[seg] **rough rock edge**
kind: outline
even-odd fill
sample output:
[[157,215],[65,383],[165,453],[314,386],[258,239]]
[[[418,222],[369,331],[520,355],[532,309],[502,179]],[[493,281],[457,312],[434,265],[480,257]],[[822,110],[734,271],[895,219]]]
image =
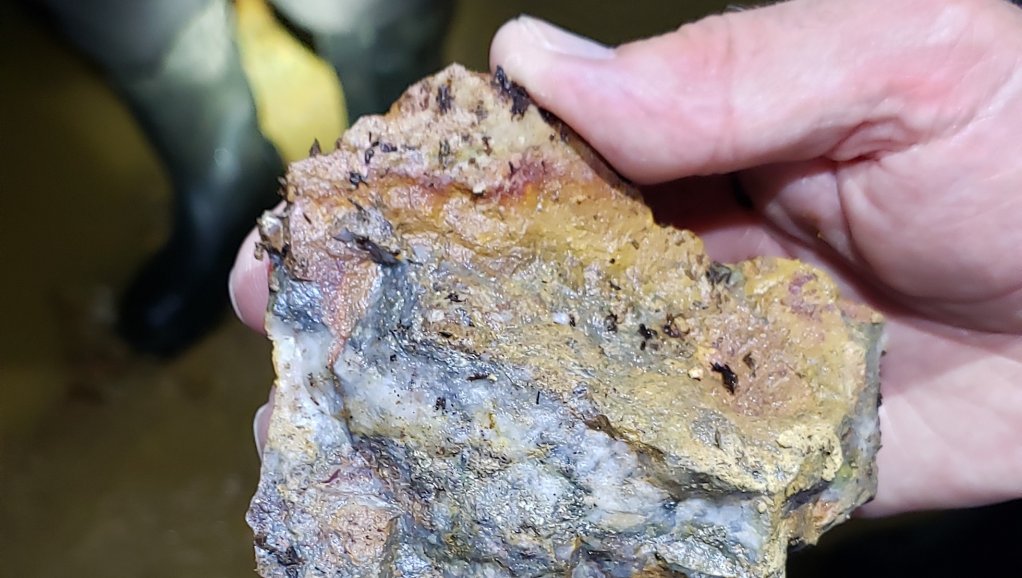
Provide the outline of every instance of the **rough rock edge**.
[[[319,319],[315,312],[321,305],[311,291],[291,291],[291,286],[304,279],[330,279],[326,287],[341,285],[292,253],[290,248],[306,243],[314,250],[327,250],[320,240],[293,238],[286,219],[295,217],[287,210],[283,219],[270,215],[261,222],[263,241],[274,263],[274,299],[267,327],[275,343],[274,361],[278,376],[275,412],[263,464],[263,476],[248,518],[255,531],[260,572],[265,576],[325,576],[309,560],[322,560],[303,551],[318,530],[320,518],[342,516],[349,527],[365,529],[364,536],[349,535],[343,550],[348,560],[371,560],[384,553],[389,571],[421,569],[416,575],[435,575],[427,554],[400,540],[401,536],[412,531],[396,502],[385,497],[394,493],[374,472],[381,465],[353,447],[344,423],[334,417],[342,413],[341,400],[336,396],[337,376],[330,370],[356,320]],[[566,160],[555,154],[549,157],[572,167],[544,166],[546,174],[571,173],[581,161],[622,196],[635,194],[563,125],[531,106],[524,91],[500,75],[492,80],[453,67],[411,89],[392,109],[392,118],[416,118],[424,110],[449,115],[509,115],[513,127],[502,141],[481,143],[484,148],[495,148],[493,158],[509,157],[508,172],[470,163],[456,156],[473,135],[450,135],[457,144],[424,130],[416,144],[415,122],[399,124],[389,117],[364,118],[343,137],[328,163],[311,160],[291,170],[321,176],[324,183],[347,182],[355,191],[378,178],[426,179],[435,190],[490,195],[514,203],[516,194],[534,175],[520,169],[548,156],[543,147],[571,146],[579,157]],[[877,375],[879,322],[876,317],[847,304],[846,312],[869,351],[867,383],[841,431],[854,432],[841,445],[854,444],[870,465],[879,443],[876,423]],[[864,467],[841,490],[856,493],[831,500],[844,503],[846,511],[831,512],[822,526],[803,521],[779,532],[798,541],[813,542],[821,531],[845,518],[854,506],[867,500],[876,488],[872,467]],[[328,188],[299,190],[291,180],[285,192],[291,207],[299,195],[325,202],[341,192]],[[385,239],[352,239],[345,241],[377,253],[371,257],[377,262],[393,257]],[[480,102],[479,107],[452,106],[452,101],[480,91],[480,79],[493,90],[493,102]],[[343,497],[315,487],[316,482],[335,481],[339,475],[352,479]],[[783,574],[783,548],[778,561],[756,565],[776,575]],[[309,297],[304,303],[281,303],[281,294]],[[820,515],[811,508],[802,508],[803,518]],[[397,132],[402,146],[386,141]],[[323,338],[334,341],[332,350],[323,348]],[[503,127],[508,118],[500,118],[494,124]],[[433,128],[427,114],[423,128]],[[422,144],[439,143],[435,150]],[[511,151],[499,149],[506,143]]]

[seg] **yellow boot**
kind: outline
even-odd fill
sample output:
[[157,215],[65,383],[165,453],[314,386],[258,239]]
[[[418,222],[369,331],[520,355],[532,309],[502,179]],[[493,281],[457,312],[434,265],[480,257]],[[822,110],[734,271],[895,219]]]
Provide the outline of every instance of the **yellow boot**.
[[255,100],[261,130],[275,145],[285,161],[290,162],[306,156],[314,139],[330,144],[340,136],[347,124],[344,97],[334,69],[293,37],[274,17],[272,11],[264,0],[235,0],[238,25],[237,37],[243,66]]

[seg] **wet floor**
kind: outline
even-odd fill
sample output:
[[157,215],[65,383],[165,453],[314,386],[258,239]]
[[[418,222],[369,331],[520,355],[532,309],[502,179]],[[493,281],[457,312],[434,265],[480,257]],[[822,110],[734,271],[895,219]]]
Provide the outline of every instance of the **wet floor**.
[[115,293],[165,234],[168,188],[157,162],[126,111],[91,69],[15,7],[6,2],[0,10],[0,67],[6,79],[2,95],[2,154],[0,158],[0,242],[8,254],[0,296],[6,305],[4,329],[0,333],[0,556],[3,575],[25,577],[92,576],[247,576],[252,565],[249,531],[241,518],[257,476],[258,461],[250,441],[250,418],[271,380],[268,345],[230,319],[180,359],[168,363],[134,356],[110,331]]

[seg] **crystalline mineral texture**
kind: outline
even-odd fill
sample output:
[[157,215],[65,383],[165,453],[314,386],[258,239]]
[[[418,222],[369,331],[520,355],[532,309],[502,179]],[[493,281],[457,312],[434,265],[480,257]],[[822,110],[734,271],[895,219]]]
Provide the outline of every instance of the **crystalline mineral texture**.
[[783,576],[789,544],[811,543],[875,493],[880,316],[839,298],[835,285],[820,270],[795,261],[763,258],[726,266],[709,260],[693,233],[658,225],[636,191],[613,173],[572,131],[531,104],[526,93],[499,72],[494,78],[454,66],[412,87],[386,116],[361,119],[330,152],[291,165],[284,189],[286,208],[261,220],[262,242],[272,262],[271,304],[267,320],[278,378],[259,487],[247,517],[255,533],[258,570],[264,577],[589,576]]

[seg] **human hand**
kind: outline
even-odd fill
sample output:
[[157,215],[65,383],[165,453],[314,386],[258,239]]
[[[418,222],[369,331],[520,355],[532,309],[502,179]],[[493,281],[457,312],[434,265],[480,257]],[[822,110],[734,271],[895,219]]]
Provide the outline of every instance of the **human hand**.
[[[537,102],[567,121],[623,174],[643,184],[668,182],[651,201],[676,215],[675,223],[699,232],[716,260],[733,261],[756,255],[785,255],[812,262],[831,272],[849,297],[868,301],[888,316],[888,355],[884,361],[879,495],[865,510],[877,515],[920,508],[966,506],[1022,496],[1022,223],[1022,11],[1001,0],[859,0],[798,0],[784,4],[707,19],[664,36],[611,49],[564,37],[552,27],[531,19],[512,20],[495,37],[490,58],[526,87]],[[232,278],[232,298],[241,320],[260,331],[267,301],[266,264],[252,258],[253,235],[242,247]],[[732,187],[736,180],[757,208],[752,213],[736,202]],[[257,421],[257,439],[265,439],[266,410]]]
[[[509,22],[496,34],[491,50],[491,66],[499,65],[541,105],[566,121],[627,177],[646,185],[701,175],[733,175],[683,180],[659,187],[651,202],[675,216],[674,223],[701,233],[712,256],[729,262],[763,254],[790,256],[817,264],[838,279],[848,296],[869,302],[888,316],[888,355],[882,363],[881,449],[878,497],[863,510],[878,515],[913,509],[974,505],[1022,496],[1022,10],[1002,0],[799,0],[709,18],[666,35],[610,49],[526,17]],[[736,182],[756,210],[745,210],[731,191]]]

